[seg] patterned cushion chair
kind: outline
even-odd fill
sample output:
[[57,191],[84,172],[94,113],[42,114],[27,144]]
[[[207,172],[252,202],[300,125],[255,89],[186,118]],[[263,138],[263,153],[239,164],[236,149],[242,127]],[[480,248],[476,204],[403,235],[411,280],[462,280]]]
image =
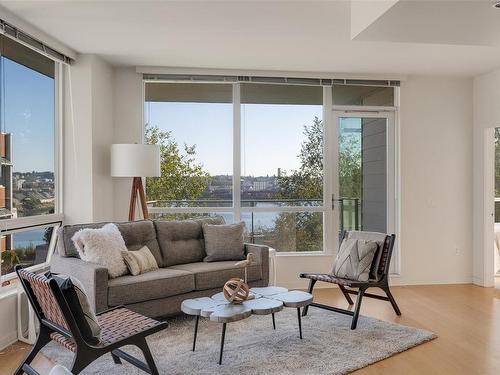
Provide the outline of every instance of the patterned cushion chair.
[[[37,374],[30,364],[38,352],[52,340],[75,354],[71,370],[71,374],[78,374],[91,363],[103,355],[110,353],[115,363],[120,364],[122,359],[150,374],[157,375],[158,372],[145,338],[167,327],[167,323],[157,321],[127,309],[121,306],[108,310],[97,315],[97,319],[101,329],[101,338],[98,344],[91,344],[85,340],[70,308],[56,280],[41,274],[35,274],[16,266],[16,272],[40,323],[40,330],[38,338],[32,350],[16,371],[15,375],[28,374]],[[145,363],[123,351],[119,348],[128,345],[135,345],[142,351],[146,361]]]
[[[353,239],[377,242],[378,247],[372,262],[370,270],[370,276],[367,281],[351,280],[350,279],[337,277],[331,274],[311,273],[304,273],[300,274],[300,278],[305,278],[310,280],[308,290],[311,294],[317,281],[337,284],[349,304],[349,306],[354,304],[349,294],[357,295],[356,304],[354,311],[317,303],[312,303],[308,306],[312,306],[352,316],[351,329],[355,329],[357,325],[363,297],[367,297],[390,302],[396,314],[401,315],[400,310],[389,288],[388,277],[395,239],[395,235],[388,235],[383,233],[356,231],[346,231],[343,235],[343,239]],[[365,292],[370,288],[380,288],[385,292],[386,296],[379,295]],[[308,311],[308,307],[304,307],[303,316],[307,315]]]

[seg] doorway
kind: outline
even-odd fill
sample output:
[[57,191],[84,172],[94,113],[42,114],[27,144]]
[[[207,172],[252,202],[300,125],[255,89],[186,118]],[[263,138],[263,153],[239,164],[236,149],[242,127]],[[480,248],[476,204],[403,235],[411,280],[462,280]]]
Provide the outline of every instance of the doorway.
[[[344,230],[358,230],[387,233],[396,233],[396,204],[395,129],[394,112],[376,111],[372,112],[334,111],[335,157],[335,170],[333,174],[333,191],[332,204],[334,219],[341,237]],[[398,273],[397,249],[394,253],[394,260],[391,264],[391,273]]]

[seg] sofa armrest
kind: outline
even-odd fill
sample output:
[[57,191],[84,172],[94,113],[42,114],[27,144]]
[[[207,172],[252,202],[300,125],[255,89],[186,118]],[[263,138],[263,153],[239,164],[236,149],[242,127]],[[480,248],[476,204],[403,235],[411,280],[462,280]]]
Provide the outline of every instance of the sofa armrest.
[[90,302],[95,309],[96,313],[106,310],[108,307],[107,301],[108,289],[108,270],[98,264],[87,262],[75,257],[62,257],[57,254],[53,254],[50,264],[51,272],[64,274],[78,279],[82,284],[88,297]]
[[262,281],[265,286],[269,285],[269,247],[264,245],[260,245],[247,243],[244,244],[245,254],[252,253],[254,256],[256,262],[261,265],[262,273]]

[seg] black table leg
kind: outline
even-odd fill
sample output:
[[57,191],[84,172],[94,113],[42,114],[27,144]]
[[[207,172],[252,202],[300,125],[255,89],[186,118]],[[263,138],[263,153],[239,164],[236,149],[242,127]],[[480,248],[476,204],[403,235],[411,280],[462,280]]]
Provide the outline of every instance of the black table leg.
[[221,338],[220,351],[219,365],[223,364],[222,363],[222,360],[224,344],[225,339],[226,325],[228,323],[223,323],[222,334]]
[[302,333],[301,320],[301,316],[300,307],[297,308],[298,323],[299,327],[299,331],[300,339],[302,339]]
[[273,313],[272,312],[272,317],[273,329],[276,330],[275,318],[275,314]]
[[200,316],[198,315],[197,314],[195,324],[195,328],[193,342],[192,350],[193,352],[195,351],[197,336],[199,321]]

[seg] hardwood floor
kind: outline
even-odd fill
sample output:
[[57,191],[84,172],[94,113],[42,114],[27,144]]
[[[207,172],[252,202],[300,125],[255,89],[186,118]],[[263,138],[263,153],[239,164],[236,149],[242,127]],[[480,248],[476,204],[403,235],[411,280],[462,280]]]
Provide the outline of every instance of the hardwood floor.
[[[441,374],[466,375],[481,374],[500,374],[500,291],[493,288],[483,288],[471,285],[441,285],[437,286],[407,286],[391,288],[403,313],[400,318],[395,315],[389,303],[368,299],[363,302],[362,314],[377,318],[433,331],[438,335],[437,339],[399,354],[355,372],[356,375],[380,374]],[[0,353],[0,375],[12,374],[19,363],[29,350],[27,345],[18,343]],[[319,289],[315,294],[315,299],[320,302],[346,306],[346,301],[337,289]],[[52,364],[46,357],[38,356],[35,360],[34,365],[42,375],[47,374]]]

